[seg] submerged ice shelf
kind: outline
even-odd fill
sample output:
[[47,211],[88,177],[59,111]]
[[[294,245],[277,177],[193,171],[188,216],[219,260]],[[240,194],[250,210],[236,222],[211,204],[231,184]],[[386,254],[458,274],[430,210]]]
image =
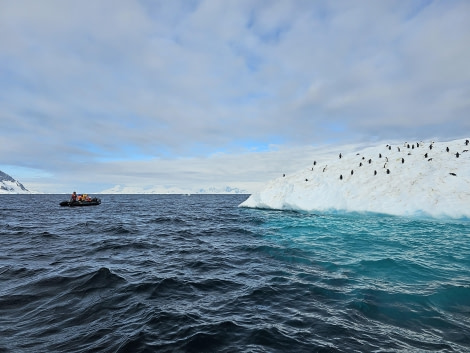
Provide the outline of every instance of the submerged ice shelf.
[[251,195],[240,207],[309,211],[340,211],[373,212],[397,215],[426,215],[435,217],[470,218],[470,144],[465,138],[446,142],[407,142],[400,144],[386,144],[351,152],[345,151],[334,158],[321,161],[312,159],[312,166],[292,174],[282,176],[268,183],[264,189]]

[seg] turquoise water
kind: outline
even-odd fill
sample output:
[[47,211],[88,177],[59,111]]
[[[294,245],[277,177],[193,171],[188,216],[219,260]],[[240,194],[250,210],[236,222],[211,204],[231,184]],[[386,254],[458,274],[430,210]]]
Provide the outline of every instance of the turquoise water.
[[332,352],[470,352],[470,221],[409,218],[369,214],[314,214],[247,209],[237,207],[248,195],[102,195],[102,205],[82,208],[60,208],[61,195],[2,196],[0,226],[0,352]]
[[[354,327],[363,332],[379,332],[391,340],[385,346],[396,349],[410,349],[462,351],[470,350],[470,222],[465,221],[405,218],[392,216],[368,214],[326,214],[314,215],[305,213],[261,211],[263,220],[263,238],[271,243],[262,250],[270,257],[277,260],[285,271],[275,281],[301,283],[329,304],[329,321],[337,323],[354,321]],[[310,293],[306,293],[305,301],[311,298]]]

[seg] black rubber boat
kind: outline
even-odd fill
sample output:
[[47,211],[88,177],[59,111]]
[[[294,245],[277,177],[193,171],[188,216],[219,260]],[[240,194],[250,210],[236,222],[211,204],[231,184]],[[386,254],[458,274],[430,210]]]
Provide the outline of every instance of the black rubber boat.
[[65,207],[75,207],[92,206],[96,206],[101,204],[101,200],[98,198],[93,198],[89,201],[64,201],[60,202],[60,206]]

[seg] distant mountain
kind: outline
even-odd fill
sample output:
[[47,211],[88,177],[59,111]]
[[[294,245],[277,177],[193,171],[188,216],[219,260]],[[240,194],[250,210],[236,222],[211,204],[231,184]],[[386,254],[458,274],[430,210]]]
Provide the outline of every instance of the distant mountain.
[[31,192],[20,183],[9,175],[1,171],[0,172],[0,194],[27,194]]
[[227,186],[223,187],[214,187],[195,189],[185,189],[174,187],[156,186],[152,188],[145,188],[119,185],[115,185],[114,187],[98,192],[101,194],[249,194],[249,192],[245,190],[234,187]]
[[249,194],[249,192],[245,190],[234,187],[227,186],[221,188],[211,187],[207,189],[202,188],[196,193],[203,194]]

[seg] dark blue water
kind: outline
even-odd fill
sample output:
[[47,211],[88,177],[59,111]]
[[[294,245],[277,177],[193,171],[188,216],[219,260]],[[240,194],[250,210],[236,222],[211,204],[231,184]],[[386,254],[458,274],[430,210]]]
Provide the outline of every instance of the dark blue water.
[[178,195],[134,196],[102,195],[101,206],[78,208],[62,208],[57,204],[65,198],[59,195],[0,195],[0,352],[370,352],[430,352],[470,352],[470,222],[349,214],[312,214],[244,209],[236,207],[248,196],[222,195]]

